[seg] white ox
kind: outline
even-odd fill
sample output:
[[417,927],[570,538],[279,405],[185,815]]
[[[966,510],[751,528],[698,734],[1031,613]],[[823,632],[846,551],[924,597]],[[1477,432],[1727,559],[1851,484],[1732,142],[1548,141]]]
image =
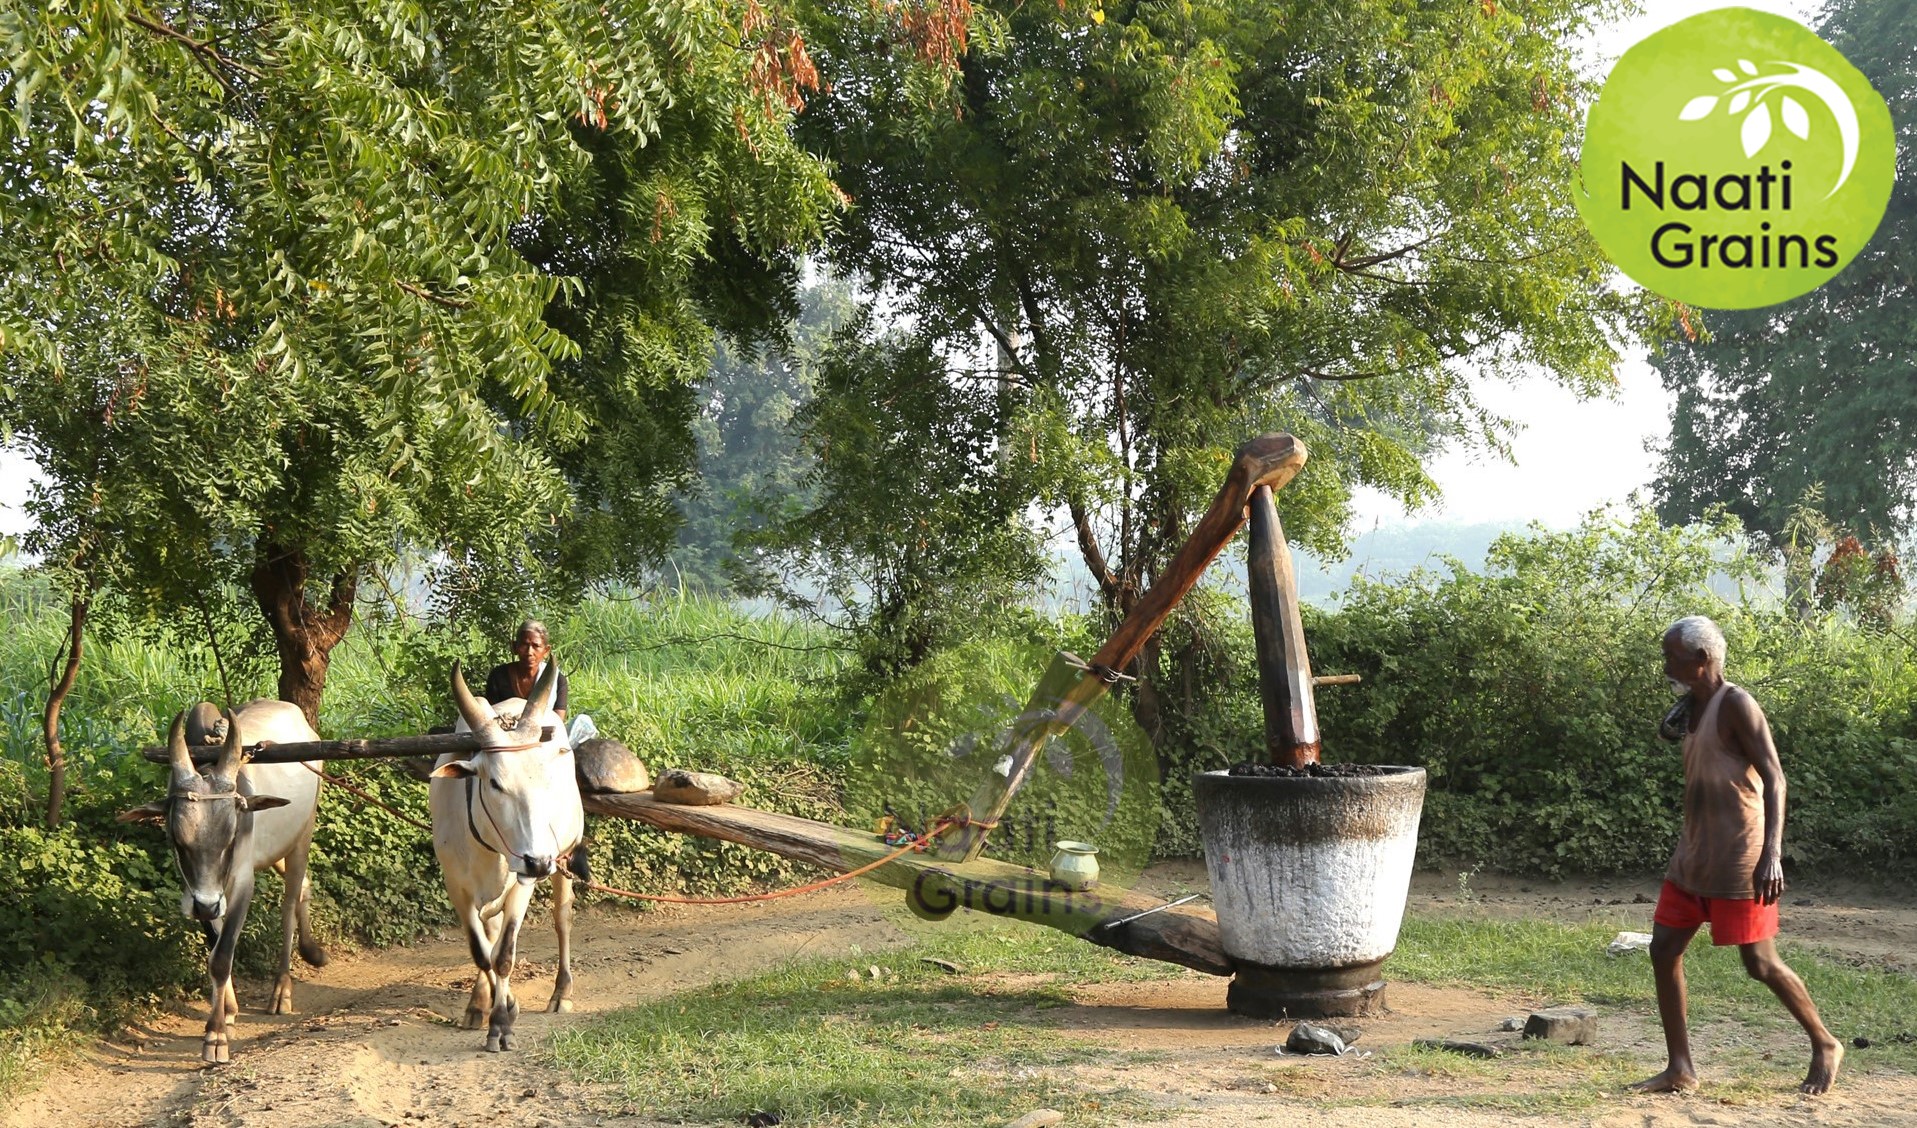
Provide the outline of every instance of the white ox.
[[[451,680],[460,718],[455,730],[472,732],[481,750],[462,760],[453,754],[441,755],[428,786],[434,844],[455,913],[464,927],[477,974],[461,1027],[476,1030],[483,1018],[488,1025],[487,1052],[511,1050],[518,1005],[509,987],[518,934],[537,881],[550,876],[554,883],[553,913],[558,939],[558,972],[548,1011],[571,1010],[570,934],[572,910],[571,875],[588,879],[581,842],[585,821],[567,732],[550,711],[559,670],[550,659],[527,700],[513,699],[492,705],[472,696],[456,663]],[[518,715],[515,727],[503,727],[498,718]],[[539,739],[543,725],[554,726],[551,740]]]
[[119,819],[164,825],[183,884],[182,914],[201,923],[210,940],[210,1014],[203,1041],[203,1060],[212,1064],[230,1061],[228,1018],[239,1011],[232,981],[233,954],[253,899],[255,870],[272,867],[284,875],[282,959],[269,1014],[292,1013],[291,959],[296,936],[301,957],[314,967],[323,966],[328,957],[312,937],[309,919],[308,855],[315,822],[322,763],[244,764],[241,747],[262,742],[289,743],[319,740],[299,708],[285,701],[252,700],[228,716],[224,745],[216,763],[203,773],[194,766],[186,738],[187,713],[176,716],[169,733],[170,774],[167,798],[120,814]]

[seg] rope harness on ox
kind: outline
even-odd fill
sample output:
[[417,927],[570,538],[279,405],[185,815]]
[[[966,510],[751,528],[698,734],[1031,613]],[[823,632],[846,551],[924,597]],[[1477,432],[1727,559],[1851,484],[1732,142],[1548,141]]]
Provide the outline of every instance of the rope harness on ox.
[[[759,894],[717,898],[697,898],[640,893],[573,877],[575,883],[592,891],[639,901],[693,905],[727,905],[769,901],[821,890],[849,881],[881,868],[908,854],[925,851],[940,836],[955,828],[974,827],[989,830],[997,826],[996,821],[941,817],[922,835],[913,836],[890,853],[872,862],[844,873],[796,887]],[[398,819],[431,834],[432,827],[398,810],[375,796],[337,777],[325,777],[322,771],[302,762],[302,766],[365,802],[381,809]],[[480,845],[490,850],[523,860],[523,856],[509,849],[499,850],[487,843],[479,833],[472,812],[475,778],[467,777],[467,817],[469,832]],[[482,750],[492,752],[525,751],[542,745],[533,744]],[[555,875],[564,872],[570,859],[569,853],[554,859]],[[494,829],[498,829],[481,795],[480,805]]]

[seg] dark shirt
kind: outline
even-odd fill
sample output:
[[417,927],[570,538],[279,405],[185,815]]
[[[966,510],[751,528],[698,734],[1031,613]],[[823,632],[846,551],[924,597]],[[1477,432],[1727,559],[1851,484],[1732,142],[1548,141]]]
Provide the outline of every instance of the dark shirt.
[[[496,704],[522,695],[514,687],[512,672],[517,663],[504,663],[493,668],[488,676],[484,693],[485,699],[490,703]],[[568,683],[566,675],[562,672],[558,676],[556,690],[551,708],[557,713],[568,712]]]

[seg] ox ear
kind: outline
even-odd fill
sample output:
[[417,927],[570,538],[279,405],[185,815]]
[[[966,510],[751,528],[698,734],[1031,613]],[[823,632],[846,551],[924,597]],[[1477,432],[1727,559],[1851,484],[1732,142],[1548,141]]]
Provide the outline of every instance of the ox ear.
[[437,778],[469,778],[477,774],[476,762],[469,760],[450,762],[434,769],[430,776]]
[[237,801],[242,810],[256,812],[290,805],[290,800],[281,797],[270,795],[253,795],[244,797]]
[[162,800],[148,803],[119,813],[116,817],[116,822],[129,823],[143,823],[164,826],[166,818],[166,802]]

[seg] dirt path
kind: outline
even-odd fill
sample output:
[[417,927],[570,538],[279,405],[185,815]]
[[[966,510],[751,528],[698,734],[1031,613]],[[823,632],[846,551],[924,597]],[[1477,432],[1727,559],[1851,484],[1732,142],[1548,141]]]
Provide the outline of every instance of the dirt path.
[[506,1055],[483,1054],[484,1032],[456,1030],[474,974],[464,941],[450,933],[414,946],[338,954],[324,970],[297,968],[296,1015],[271,1017],[260,1012],[271,984],[242,984],[231,1066],[207,1069],[199,1061],[204,999],[132,1032],[136,1037],[97,1044],[4,1115],[4,1128],[152,1125],[265,1128],[370,1128],[387,1125],[648,1125],[650,1121],[604,1118],[582,1107],[581,1094],[543,1063],[540,1049],[557,1026],[717,980],[738,978],[795,957],[860,947],[870,952],[909,941],[861,891],[848,888],[757,906],[667,909],[645,913],[599,906],[577,914],[574,936],[575,1012],[559,1016],[542,1012],[552,985],[556,944],[547,920],[528,920],[514,981],[523,1009],[517,1024],[524,1050]]
[[[607,1116],[605,1096],[563,1081],[541,1051],[552,1030],[587,1016],[711,982],[743,976],[797,956],[882,950],[910,940],[864,891],[850,888],[757,906],[671,909],[642,913],[601,905],[580,914],[575,935],[576,1013],[551,1016],[540,1011],[551,989],[555,942],[546,922],[529,923],[515,980],[522,1002],[522,1052],[482,1054],[483,1033],[454,1029],[472,975],[464,942],[451,934],[410,947],[340,954],[323,970],[301,969],[296,1016],[261,1015],[266,984],[243,984],[233,1066],[203,1070],[198,1060],[203,1001],[87,1051],[0,1118],[2,1128],[163,1125],[179,1128],[370,1128],[389,1125],[523,1125],[564,1128],[603,1123],[652,1128],[652,1121]],[[1165,1053],[1170,1065],[1088,1072],[1087,1084],[1131,1087],[1152,1095],[1174,1123],[1374,1128],[1431,1123],[1460,1128],[1512,1122],[1513,1113],[1390,1104],[1413,1092],[1425,1099],[1448,1083],[1466,1091],[1472,1079],[1378,1077],[1359,1061],[1281,1061],[1271,1052],[1283,1030],[1224,1012],[1224,980],[1195,974],[1160,983],[1088,986],[1059,1018],[1067,1036],[1125,1051]],[[1788,1099],[1731,1109],[1705,1099],[1620,1097],[1597,1113],[1531,1121],[1636,1128],[1723,1123],[1792,1125],[1917,1122],[1917,1079],[1877,1074],[1852,1079],[1833,1099],[1817,1102]],[[1656,881],[1550,883],[1475,875],[1460,886],[1456,873],[1430,873],[1415,880],[1411,910],[1600,921],[1618,928],[1647,929]],[[1917,903],[1859,886],[1804,881],[1786,897],[1786,935],[1908,971],[1917,949]],[[1369,1047],[1493,1029],[1499,1019],[1536,1001],[1396,984],[1392,1015],[1365,1025]],[[1655,1056],[1658,1032],[1648,1019],[1623,1018],[1607,1027],[1607,1043]],[[1155,869],[1145,884],[1155,890],[1204,887],[1202,865]],[[1336,1107],[1353,1098],[1373,1102],[1362,1108]]]

